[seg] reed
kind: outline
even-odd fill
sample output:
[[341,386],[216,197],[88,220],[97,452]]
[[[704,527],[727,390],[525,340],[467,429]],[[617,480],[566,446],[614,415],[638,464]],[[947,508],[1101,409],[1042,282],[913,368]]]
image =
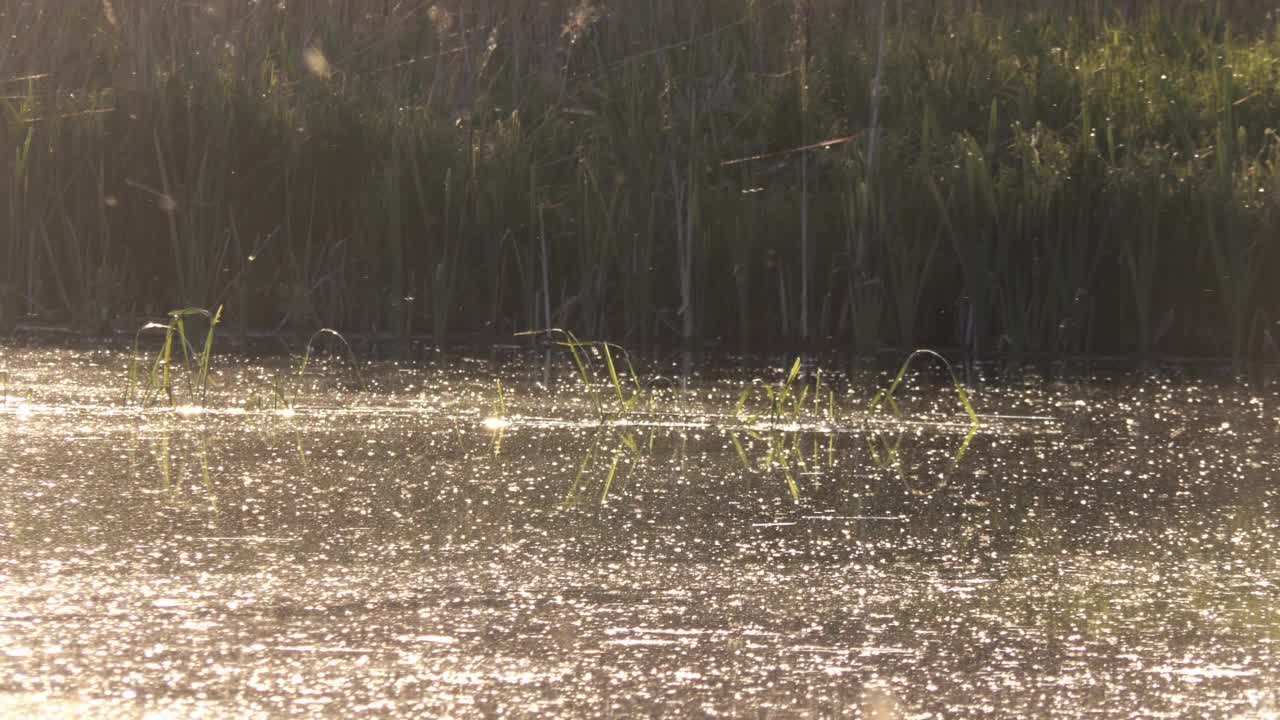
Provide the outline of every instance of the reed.
[[[1270,247],[1276,210],[1274,118],[1280,109],[1277,26],[1257,4],[1179,2],[1140,12],[1133,3],[1018,1],[895,4],[871,0],[614,3],[587,0],[447,2],[379,6],[336,0],[317,6],[231,0],[211,9],[176,3],[0,2],[14,35],[0,64],[0,149],[10,161],[0,180],[7,245],[0,256],[0,333],[27,319],[106,332],[119,320],[169,307],[226,307],[241,329],[332,327],[408,339],[428,333],[434,345],[492,338],[525,327],[572,327],[646,352],[662,345],[762,348],[965,346],[973,356],[1021,358],[1096,348],[1248,356],[1261,319],[1275,315],[1280,292],[1261,281],[1280,261]],[[1204,317],[1220,318],[1220,330],[1201,331]],[[1208,284],[1213,293],[1171,292]]]

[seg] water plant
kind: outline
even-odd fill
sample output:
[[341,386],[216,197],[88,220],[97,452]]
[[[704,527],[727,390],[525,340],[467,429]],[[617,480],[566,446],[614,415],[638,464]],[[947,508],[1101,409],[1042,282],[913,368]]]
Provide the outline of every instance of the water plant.
[[294,407],[300,395],[305,373],[310,364],[317,340],[326,337],[336,338],[343,347],[358,388],[362,392],[367,389],[360,368],[359,363],[347,339],[339,332],[330,328],[320,328],[312,333],[305,347],[303,355],[296,369],[283,379],[278,379],[273,389],[279,408],[290,408]]
[[[960,405],[969,420],[966,432],[950,459],[950,468],[940,475],[939,483],[945,484],[950,473],[954,471],[966,454],[981,425],[979,418],[969,399],[967,391],[956,375],[949,361],[937,352],[926,349],[919,349],[912,352],[902,364],[888,387],[877,392],[869,405],[868,416],[873,418],[887,407],[895,419],[902,420],[903,414],[894,396],[917,358],[933,359],[941,365],[948,375]],[[868,445],[874,463],[880,467],[893,469],[906,486],[911,487],[906,477],[902,459],[902,445],[906,436],[905,432],[898,430],[892,443],[886,440],[881,432],[873,432],[868,435]]]
[[[804,380],[797,386],[802,367],[802,359],[797,357],[777,385],[753,383],[746,384],[739,393],[733,408],[732,416],[740,419],[750,426],[766,418],[771,423],[787,422],[792,423],[799,422],[807,408],[813,421],[824,420],[823,403],[826,403],[825,420],[833,426],[837,421],[835,390],[828,383],[824,383],[821,367],[814,372],[812,383]],[[748,402],[756,387],[761,387],[766,401],[766,412],[759,416],[748,412]]]
[[[1066,12],[1045,1],[909,4],[856,2],[621,4],[567,1],[395,6],[382,13],[342,0],[320,15],[243,0],[227,2],[218,23],[179,3],[150,7],[73,0],[16,7],[0,85],[0,149],[11,161],[0,177],[0,224],[9,240],[0,259],[0,333],[23,321],[54,322],[98,333],[150,309],[157,295],[180,307],[225,307],[240,329],[322,326],[444,346],[457,337],[495,337],[523,327],[575,327],[588,337],[613,337],[638,352],[676,344],[798,349],[963,346],[975,357],[1015,357],[1131,348],[1152,349],[1247,356],[1261,318],[1275,314],[1280,292],[1259,280],[1276,270],[1273,126],[1280,98],[1273,76],[1280,38],[1258,3],[1188,3],[1140,11],[1104,2]],[[1133,300],[1112,314],[1095,310],[1118,296]],[[1174,293],[1170,288],[1209,284],[1213,293]],[[1199,330],[1211,311],[1222,331]],[[1158,214],[1134,205],[1159,196]]]
[[935,351],[927,349],[917,349],[910,354],[899,368],[888,388],[878,391],[873,398],[868,409],[868,414],[873,416],[887,405],[898,419],[903,415],[894,397],[895,393],[918,358],[930,358],[941,364],[949,376],[958,399],[969,420],[970,426],[977,427],[981,423],[971,404],[964,386],[958,379],[950,362],[943,356]]
[[[595,408],[602,421],[619,417],[632,411],[644,393],[637,374],[625,349],[618,345],[605,341],[581,341],[570,331],[558,328],[544,330],[519,332],[516,336],[549,336],[557,338],[553,343],[568,350],[578,377],[589,391]],[[602,381],[594,378],[592,355],[603,360],[606,377]],[[625,371],[630,383],[624,383],[620,375],[615,355],[626,365]],[[610,390],[616,403],[606,400]]]
[[[187,308],[170,310],[168,323],[147,322],[135,334],[124,403],[140,402],[144,407],[150,405],[158,394],[163,392],[171,406],[176,404],[173,388],[174,343],[178,344],[186,379],[187,401],[189,405],[204,404],[207,398],[209,371],[214,335],[222,313],[222,306],[212,313],[202,308]],[[147,378],[147,390],[143,395],[140,376],[142,357],[140,353],[141,335],[148,330],[164,331],[163,343],[152,360]],[[186,331],[187,318],[204,317],[209,321],[201,349],[198,353],[188,339]]]
[[600,482],[600,494],[597,503],[602,506],[606,504],[618,475],[619,468],[628,451],[637,456],[639,451],[634,439],[629,433],[612,430],[607,434],[605,427],[597,428],[583,458],[577,469],[573,480],[561,504],[562,510],[577,506],[584,481],[593,467],[595,458],[604,438],[611,436],[617,440],[612,451],[608,468]]

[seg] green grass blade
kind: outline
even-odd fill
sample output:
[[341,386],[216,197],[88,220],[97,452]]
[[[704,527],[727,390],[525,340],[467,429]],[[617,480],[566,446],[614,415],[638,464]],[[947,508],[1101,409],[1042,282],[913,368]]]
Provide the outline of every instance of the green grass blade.
[[[167,330],[168,326],[162,323],[148,322],[136,331],[133,344],[132,359],[129,370],[129,382],[126,392],[126,404],[133,401],[140,391],[139,384],[139,370],[141,361],[140,344],[142,333],[148,330]],[[153,365],[150,377],[153,388],[157,376],[158,366]],[[145,404],[148,400],[144,395],[140,400]]]
[[600,343],[606,360],[606,364],[612,386],[615,392],[619,404],[625,407],[626,403],[623,393],[622,386],[615,365],[609,343]]
[[157,354],[150,373],[150,389],[147,397],[144,401],[144,405],[149,405],[160,391],[165,391],[168,395],[172,406],[172,394],[169,383],[169,367],[171,355],[171,349],[174,330],[173,323],[165,325],[165,338],[160,351]]
[[628,432],[621,433],[621,441],[632,453],[638,457],[640,456],[640,452],[639,447],[633,435]]
[[210,360],[215,330],[221,318],[223,306],[219,305],[211,320],[199,361],[199,371],[197,383],[201,390],[201,405],[205,404],[207,397],[208,374],[210,365]]
[[[294,377],[294,400],[296,400],[297,394],[306,369],[309,364],[315,341],[324,334],[337,338],[343,345],[357,382],[359,389],[363,392],[367,390],[355,354],[346,338],[339,331],[329,328],[321,328],[313,333],[307,343],[302,361]],[[291,403],[281,392],[281,396],[287,406]]]
[[792,409],[793,417],[798,419],[799,414],[805,404],[810,390],[809,386],[807,384],[803,386],[801,394],[798,400],[794,404]]
[[753,469],[744,448],[738,439],[736,433],[730,433],[729,436],[738,457],[743,466],[747,471],[751,471]]
[[799,373],[801,366],[801,358],[797,357],[791,368],[786,381],[782,389],[780,402],[784,402],[790,396],[792,386]]
[[790,467],[784,465],[783,469],[789,493],[792,497],[794,502],[799,503],[800,501],[800,492]]
[[605,480],[604,485],[600,499],[600,504],[603,505],[607,499],[614,479],[621,456],[623,448],[620,446],[615,450],[609,470]]
[[627,370],[630,376],[634,389],[632,398],[632,402],[641,395],[642,391],[641,385],[634,367],[631,362],[629,354],[624,352],[624,360],[627,365]]
[[954,469],[966,454],[972,440],[976,434],[979,426],[975,423],[970,425],[969,429],[957,451],[954,456],[952,465]]
[[949,361],[939,353],[928,349],[917,349],[910,354],[900,368],[889,388],[877,393],[869,407],[868,414],[874,414],[882,403],[887,403],[896,417],[901,417],[900,409],[893,396],[896,390],[900,385],[917,357],[930,357],[940,362],[948,374],[959,399],[973,427],[980,425],[980,420],[970,401],[968,395]]
[[[592,444],[579,467],[572,485],[562,504],[562,508],[572,507],[576,502],[576,496],[583,476],[590,465],[596,449],[596,444]],[[598,444],[598,436],[596,442]]]
[[182,352],[186,374],[188,395],[188,404],[194,404],[194,394],[191,361],[191,354],[185,331],[185,324],[183,316],[177,316],[174,320],[180,345]]

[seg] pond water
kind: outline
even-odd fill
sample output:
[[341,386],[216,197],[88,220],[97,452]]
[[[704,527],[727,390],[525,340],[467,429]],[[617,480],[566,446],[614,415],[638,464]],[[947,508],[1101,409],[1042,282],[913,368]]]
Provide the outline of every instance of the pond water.
[[[951,386],[923,377],[901,391],[901,419],[866,417],[867,402],[886,376],[827,373],[798,413],[769,421],[764,385],[782,386],[783,370],[703,372],[682,389],[668,368],[648,373],[657,390],[620,422],[611,387],[588,393],[566,365],[547,378],[540,363],[456,360],[447,367],[373,366],[360,390],[342,366],[322,364],[284,408],[275,392],[286,365],[220,360],[204,412],[126,406],[128,356],[115,353],[0,347],[0,711],[3,717],[416,717],[653,716],[950,718],[955,717],[1280,717],[1280,584],[1275,397],[1188,379],[1101,382],[1029,381],[977,387],[970,397],[983,422],[972,436]],[[754,379],[756,389],[737,412],[738,396]]]

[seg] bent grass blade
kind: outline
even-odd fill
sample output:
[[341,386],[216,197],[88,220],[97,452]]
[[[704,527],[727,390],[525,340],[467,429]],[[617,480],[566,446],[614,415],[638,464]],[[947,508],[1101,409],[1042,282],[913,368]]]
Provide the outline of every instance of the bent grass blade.
[[579,467],[575,476],[573,483],[561,504],[561,508],[564,509],[575,507],[577,502],[577,494],[584,475],[591,464],[597,448],[599,444],[600,435],[598,432],[593,439],[592,444]]
[[729,437],[738,457],[744,468],[748,471],[754,471],[746,452],[738,438],[736,433],[730,433]]
[[[868,415],[875,415],[883,404],[888,404],[895,418],[901,419],[901,412],[894,398],[894,394],[906,376],[916,358],[921,357],[931,357],[942,363],[950,377],[958,398],[970,421],[971,428],[977,428],[980,424],[979,417],[975,411],[962,384],[956,375],[950,362],[939,353],[928,349],[917,349],[911,353],[902,365],[888,389],[879,391],[874,397],[868,409]],[[962,448],[961,455],[969,443],[966,442]]]
[[198,369],[197,384],[201,389],[201,405],[204,405],[207,399],[207,390],[210,361],[215,330],[221,318],[223,306],[219,305],[212,318],[206,335],[204,345],[200,356]]
[[304,374],[309,365],[315,341],[325,335],[337,338],[342,344],[344,348],[361,392],[367,390],[357,359],[347,339],[339,331],[329,328],[321,328],[313,333],[307,343],[302,361],[294,377],[294,398],[288,399],[283,391],[277,391],[287,406],[291,406],[296,400]]
[[600,505],[604,505],[608,498],[622,453],[623,447],[619,445],[614,452],[609,470],[605,480],[600,500]]

